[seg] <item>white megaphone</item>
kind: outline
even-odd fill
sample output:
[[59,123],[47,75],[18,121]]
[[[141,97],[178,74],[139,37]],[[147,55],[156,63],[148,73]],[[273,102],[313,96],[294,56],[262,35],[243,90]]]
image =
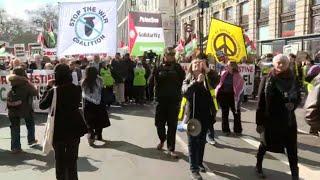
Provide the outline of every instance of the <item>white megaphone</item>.
[[187,123],[183,122],[182,122],[178,125],[177,130],[181,132],[187,132],[188,135],[193,136],[197,136],[201,133],[201,129],[202,127],[200,121],[194,118],[189,120],[188,121]]

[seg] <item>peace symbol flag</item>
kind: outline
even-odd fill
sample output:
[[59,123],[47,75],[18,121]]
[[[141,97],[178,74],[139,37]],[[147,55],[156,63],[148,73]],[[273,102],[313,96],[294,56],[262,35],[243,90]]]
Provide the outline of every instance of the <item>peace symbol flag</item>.
[[116,53],[117,43],[116,45],[117,19],[117,15],[116,0],[102,0],[104,1],[80,2],[67,2],[59,3],[59,27],[57,48],[58,58],[66,55],[83,54],[100,54],[105,53],[112,56]]
[[217,57],[217,52],[222,52],[228,57],[230,61],[240,62],[242,58],[248,57],[247,56],[246,48],[244,40],[243,32],[242,28],[236,25],[212,18],[211,20],[210,29],[209,33],[207,46],[206,50],[206,54],[210,54],[212,55],[219,61]]

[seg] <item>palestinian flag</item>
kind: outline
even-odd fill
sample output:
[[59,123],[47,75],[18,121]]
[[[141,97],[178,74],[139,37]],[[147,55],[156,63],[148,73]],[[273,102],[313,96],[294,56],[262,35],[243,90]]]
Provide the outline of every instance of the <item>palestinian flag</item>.
[[164,35],[163,31],[162,24],[161,14],[151,13],[134,12],[130,12],[129,15],[128,25],[129,29],[129,51],[132,56],[142,56],[146,50],[147,51],[151,50],[157,54],[163,54],[165,46],[164,39]]

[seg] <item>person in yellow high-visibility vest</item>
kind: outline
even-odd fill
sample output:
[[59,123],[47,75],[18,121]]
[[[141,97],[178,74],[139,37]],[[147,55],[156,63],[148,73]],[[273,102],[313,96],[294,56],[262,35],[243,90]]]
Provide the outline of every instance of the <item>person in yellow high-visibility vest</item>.
[[[204,71],[205,81],[204,80],[207,89],[210,93],[212,105],[213,109],[212,110],[213,118],[209,125],[207,134],[206,139],[209,144],[213,145],[215,144],[214,137],[214,128],[213,126],[215,122],[215,117],[216,113],[219,109],[218,104],[216,97],[215,88],[219,82],[219,77],[217,72],[213,70],[209,69],[206,59],[206,56],[200,54],[196,60],[193,60],[201,64],[201,66]],[[184,96],[181,102],[180,112],[179,113],[178,118],[180,121],[183,117],[185,107],[187,103],[187,98],[185,97]],[[189,83],[190,81],[190,76],[188,80],[188,78],[183,82],[185,83]],[[189,70],[190,72],[192,67],[190,65]]]
[[[202,178],[199,172],[205,172],[206,170],[203,164],[203,159],[206,141],[208,137],[208,132],[212,126],[213,129],[213,122],[215,121],[216,109],[212,95],[210,91],[215,84],[213,83],[218,82],[218,78],[217,73],[209,69],[204,60],[206,59],[205,55],[200,54],[197,59],[193,60],[189,67],[188,74],[186,78],[183,83],[182,92],[185,98],[182,103],[186,106],[182,109],[184,109],[183,122],[186,123],[191,119],[197,119],[201,125],[201,130],[199,135],[193,136],[190,134],[188,134],[188,141],[189,159],[191,175],[192,179],[202,179]],[[213,138],[209,143],[212,141],[215,142]],[[178,131],[180,128],[178,125]]]

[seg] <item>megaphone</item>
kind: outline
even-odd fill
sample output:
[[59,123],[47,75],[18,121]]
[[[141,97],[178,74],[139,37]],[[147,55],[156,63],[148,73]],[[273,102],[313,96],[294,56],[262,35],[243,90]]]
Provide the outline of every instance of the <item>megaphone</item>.
[[187,121],[189,122],[185,123],[183,122],[178,125],[177,130],[181,132],[187,132],[188,135],[193,136],[198,136],[201,132],[202,127],[200,121],[197,119],[194,118],[189,120]]

